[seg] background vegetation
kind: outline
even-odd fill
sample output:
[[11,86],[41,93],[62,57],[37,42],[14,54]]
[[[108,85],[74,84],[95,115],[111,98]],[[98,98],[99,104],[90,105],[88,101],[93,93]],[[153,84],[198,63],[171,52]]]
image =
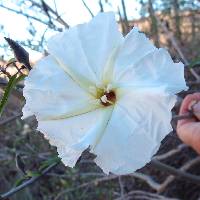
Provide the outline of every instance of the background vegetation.
[[[183,97],[189,93],[199,91],[200,87],[200,2],[196,0],[134,0],[140,4],[140,19],[135,19],[127,13],[127,2],[132,0],[119,0],[116,15],[120,29],[125,35],[136,25],[151,38],[157,47],[167,47],[175,61],[180,60],[185,63],[185,77],[190,90],[179,94],[178,103],[174,106],[172,124],[175,130],[165,138],[158,153],[148,165],[134,173],[126,176],[105,175],[92,161],[93,156],[86,151],[82,155],[75,168],[72,169],[64,166],[57,157],[56,149],[50,145],[36,129],[37,123],[33,116],[21,121],[21,111],[24,101],[22,93],[24,76],[28,73],[27,52],[13,41],[8,40],[0,44],[0,48],[4,52],[1,56],[0,67],[0,110],[1,114],[0,119],[0,199],[21,200],[86,200],[106,200],[113,199],[117,200],[138,199],[165,199],[200,200],[200,157],[191,149],[180,142],[175,132],[176,123],[179,118],[177,114]],[[43,0],[10,0],[6,1],[0,0],[0,8],[21,16],[27,21],[29,37],[25,37],[23,41],[16,41],[22,46],[28,50],[31,58],[32,50],[39,52],[41,56],[47,55],[46,40],[51,35],[69,28],[69,22],[62,15],[57,8],[57,1]],[[116,1],[100,0],[96,2],[100,12],[104,12],[108,7],[111,11]],[[90,7],[90,1],[80,0],[91,17],[96,14]],[[5,37],[9,37],[10,33],[6,32],[5,27],[0,25],[1,31]],[[8,60],[12,56],[14,50],[15,58]],[[31,60],[32,66],[35,61]],[[17,52],[22,53],[17,56]]]

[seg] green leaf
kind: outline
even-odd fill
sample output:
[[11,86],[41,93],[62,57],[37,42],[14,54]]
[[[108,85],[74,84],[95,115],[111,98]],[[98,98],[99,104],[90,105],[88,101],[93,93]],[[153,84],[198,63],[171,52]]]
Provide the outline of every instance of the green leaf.
[[41,171],[45,169],[54,163],[59,162],[60,161],[60,157],[59,159],[56,155],[56,157],[53,157],[43,162],[42,163],[40,167],[39,166],[39,171]]
[[13,75],[9,80],[8,84],[6,88],[2,98],[0,102],[0,116],[2,115],[3,111],[8,100],[10,94],[12,90],[16,85],[17,83],[25,78],[25,75],[20,75],[22,76],[17,77],[17,75]]
[[17,78],[16,83],[16,84],[25,79],[26,75],[21,75]]
[[30,178],[31,177],[36,177],[41,175],[41,173],[36,171],[27,171],[27,172],[26,176]]
[[193,60],[192,61],[189,65],[189,67],[193,68],[192,67],[200,66],[200,57],[199,57]]
[[27,180],[27,177],[23,177],[21,178],[16,180],[15,184],[13,185],[16,187],[20,185],[25,181]]
[[11,77],[6,88],[0,103],[0,115],[1,117],[4,108],[8,100],[8,98],[11,92],[13,87],[14,87],[17,76],[18,75],[15,75]]

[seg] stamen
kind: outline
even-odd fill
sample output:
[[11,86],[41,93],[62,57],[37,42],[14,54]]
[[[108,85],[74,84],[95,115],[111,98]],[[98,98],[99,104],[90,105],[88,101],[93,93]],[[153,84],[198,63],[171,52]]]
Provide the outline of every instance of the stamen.
[[107,103],[108,101],[107,97],[105,96],[107,95],[104,95],[100,98],[103,103]]
[[110,92],[105,92],[103,96],[100,98],[101,102],[104,106],[109,106],[114,104],[116,100],[116,96],[114,91],[108,91]]
[[105,106],[109,106],[114,104],[116,100],[116,95],[114,90],[112,90],[112,85],[110,84],[106,85],[105,85],[101,87],[90,86],[89,89],[92,94],[95,94],[95,96],[98,101],[99,102],[103,105]]

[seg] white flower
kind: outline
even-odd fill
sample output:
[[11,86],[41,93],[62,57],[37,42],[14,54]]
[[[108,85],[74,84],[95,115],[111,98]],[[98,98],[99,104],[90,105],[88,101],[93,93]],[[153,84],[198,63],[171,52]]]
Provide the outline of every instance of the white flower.
[[175,103],[176,97],[174,94],[186,88],[184,77],[184,67],[182,63],[174,63],[168,53],[165,49],[157,49],[137,28],[133,28],[131,32],[124,38],[118,30],[118,26],[115,20],[113,13],[101,13],[92,19],[89,23],[78,25],[54,36],[48,42],[48,47],[50,55],[40,61],[30,73],[25,82],[24,95],[26,99],[26,104],[23,110],[25,116],[34,114],[38,121],[38,128],[49,139],[51,144],[57,146],[57,150],[65,165],[73,167],[83,151],[89,147],[91,152],[96,155],[95,162],[102,168],[105,173],[125,174],[130,173],[143,166],[148,162],[158,149],[161,141],[172,129],[170,124],[171,116],[171,110]]

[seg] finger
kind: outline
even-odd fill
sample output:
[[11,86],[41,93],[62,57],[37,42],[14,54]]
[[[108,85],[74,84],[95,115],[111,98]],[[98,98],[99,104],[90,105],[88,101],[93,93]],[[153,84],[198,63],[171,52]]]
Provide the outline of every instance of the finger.
[[195,104],[194,103],[193,109],[192,109],[194,114],[199,121],[200,119],[200,102],[199,102]]
[[[180,112],[179,110],[179,115],[187,114],[191,108],[193,104],[194,105],[197,101],[200,101],[200,93],[196,93],[188,95],[184,98],[184,99],[181,105]],[[193,122],[195,121],[195,118],[190,118],[192,119],[183,119],[178,121],[177,126],[178,127],[186,123]]]
[[178,128],[177,129],[177,134],[178,134],[180,139],[186,144],[190,146],[194,149],[200,154],[200,122],[190,122],[188,123],[187,123],[183,125]]
[[193,93],[195,94],[190,94],[185,97],[181,105],[180,111],[179,114],[183,114],[187,113],[190,108],[191,108],[191,104],[195,102],[196,103],[198,101],[200,101],[200,93]]

